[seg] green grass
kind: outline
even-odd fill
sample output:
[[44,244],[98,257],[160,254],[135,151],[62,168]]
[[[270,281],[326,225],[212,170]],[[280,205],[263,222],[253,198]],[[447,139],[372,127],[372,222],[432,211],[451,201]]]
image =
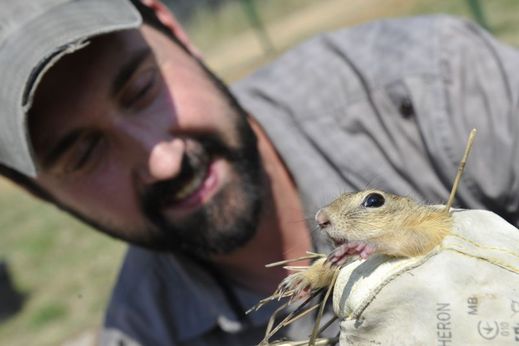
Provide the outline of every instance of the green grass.
[[66,305],[59,301],[55,301],[53,302],[49,302],[35,310],[29,322],[29,326],[34,330],[37,330],[49,325],[55,321],[59,321],[66,317],[68,313]]
[[[104,309],[124,251],[123,244],[113,241],[64,215],[53,207],[37,202],[11,185],[0,181],[0,256],[7,259],[17,287],[28,296],[23,311],[0,325],[0,345],[56,345],[87,330],[93,330],[101,324]],[[390,17],[442,12],[471,17],[466,0],[364,0],[373,2],[373,8],[359,13],[353,4],[347,15],[330,17],[325,23],[309,21],[304,29],[281,42],[277,32],[271,32],[271,36],[280,53],[314,32],[326,31],[381,17]],[[239,34],[250,31],[240,3],[235,3],[221,9],[217,14],[199,13],[189,27],[189,32],[198,46],[204,51],[216,52],[224,44],[232,46],[232,40]],[[484,1],[487,19],[493,32],[501,39],[519,46],[519,22],[515,19],[519,10],[519,1],[514,0]],[[256,0],[259,12],[269,28],[278,27],[290,16],[294,16],[311,6],[313,10],[337,0]],[[259,54],[247,60],[241,60],[223,72],[229,81],[272,59]],[[364,2],[357,0],[340,0],[359,4]],[[395,6],[385,6],[389,2]]]
[[109,295],[115,275],[120,263],[124,246],[92,231],[87,227],[64,215],[53,207],[37,202],[29,196],[4,182],[0,183],[0,256],[8,260],[15,285],[27,297],[22,312],[0,325],[0,343],[7,345],[57,345],[63,341],[88,329],[96,329],[102,321],[103,310]]
[[[186,26],[190,36],[197,45],[203,51],[208,51],[220,45],[234,36],[251,28],[250,23],[241,1],[231,1],[216,12],[212,11],[202,10],[197,11],[190,22]],[[264,0],[258,1],[258,0],[253,1],[258,14],[266,27],[273,22],[281,19],[282,17],[316,2],[322,0],[286,0],[280,1]]]
[[[482,7],[491,32],[501,40],[513,45],[519,46],[519,22],[517,19],[517,14],[519,10],[519,2],[515,0],[507,0],[491,1],[479,0]],[[441,0],[433,1],[422,0],[415,1],[415,5],[410,14],[435,13],[447,13],[465,17],[474,20],[468,1],[464,0]]]
[[[239,1],[235,0],[215,12],[200,10],[188,24],[187,30],[193,42],[203,53],[212,68],[225,80],[229,82],[239,79],[258,67],[273,60],[276,56],[317,32],[329,31],[381,18],[437,13],[447,13],[474,19],[467,0],[328,0],[254,0],[257,10],[266,28],[271,41],[276,49],[275,55],[258,49],[258,44],[261,40],[256,31],[251,28],[246,15]],[[515,19],[519,9],[519,1],[512,0],[488,1],[480,0],[488,23],[494,34],[501,40],[519,46],[519,22]],[[299,13],[311,8],[315,18],[322,17],[321,9],[335,3],[339,11],[324,14],[329,17],[324,21],[308,17],[306,27],[297,31],[287,35],[284,29],[279,24],[290,20]],[[244,59],[236,58],[240,53],[236,44],[230,54],[228,47],[231,41],[240,41]],[[249,44],[244,44],[243,39],[246,33]]]

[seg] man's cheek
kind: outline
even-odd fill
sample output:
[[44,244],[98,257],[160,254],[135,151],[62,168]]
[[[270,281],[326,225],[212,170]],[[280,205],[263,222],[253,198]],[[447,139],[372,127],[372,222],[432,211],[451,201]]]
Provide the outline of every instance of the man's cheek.
[[105,226],[115,226],[119,229],[143,223],[142,214],[133,194],[129,193],[129,190],[121,189],[117,189],[114,187],[92,187],[90,188],[82,189],[76,193],[75,203],[74,209],[79,211],[90,219],[97,220]]

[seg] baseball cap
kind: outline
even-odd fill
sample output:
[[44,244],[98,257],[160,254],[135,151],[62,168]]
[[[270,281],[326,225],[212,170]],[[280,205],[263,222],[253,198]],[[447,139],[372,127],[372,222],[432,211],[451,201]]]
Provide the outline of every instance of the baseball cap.
[[44,75],[61,57],[83,48],[91,37],[111,32],[139,27],[142,21],[140,14],[129,0],[3,0],[0,9],[0,163],[30,177],[35,177],[37,172],[33,158],[26,117],[36,88]]

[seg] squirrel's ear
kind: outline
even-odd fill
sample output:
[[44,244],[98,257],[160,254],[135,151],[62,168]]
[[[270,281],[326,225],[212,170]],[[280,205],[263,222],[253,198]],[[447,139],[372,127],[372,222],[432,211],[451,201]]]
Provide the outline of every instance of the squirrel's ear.
[[164,25],[171,30],[174,35],[188,48],[193,55],[200,59],[203,59],[199,51],[191,42],[188,36],[181,25],[170,10],[163,3],[158,0],[140,0],[143,4],[153,10],[160,21]]

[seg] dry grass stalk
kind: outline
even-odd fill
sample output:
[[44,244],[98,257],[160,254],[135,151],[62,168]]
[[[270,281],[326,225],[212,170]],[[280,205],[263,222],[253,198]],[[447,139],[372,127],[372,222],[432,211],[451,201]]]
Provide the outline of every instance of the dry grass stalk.
[[320,304],[320,307],[319,312],[317,316],[312,334],[310,338],[309,343],[310,346],[315,346],[316,344],[315,343],[319,334],[320,330],[319,328],[326,304],[332,291],[339,273],[340,269],[341,268],[336,268],[334,274],[333,278],[327,290],[325,295]]
[[268,268],[282,265],[302,260],[309,259],[315,259],[324,257],[327,255],[317,253],[309,252],[307,250],[307,255],[305,256],[300,257],[292,259],[289,259],[272,263],[264,265]]
[[[277,309],[273,313],[268,322],[264,338],[260,344],[262,346],[272,345],[281,346],[296,346],[311,345],[315,346],[336,345],[337,338],[330,339],[317,337],[337,318],[330,319],[324,326],[320,327],[321,319],[324,313],[325,306],[331,293],[340,268],[337,268],[333,278],[332,283],[327,289],[321,300],[316,304],[304,309],[306,305],[318,295],[322,293],[325,289],[319,289],[314,292],[292,312],[275,325],[275,321],[279,313],[287,308],[293,301],[299,298],[293,290],[285,291],[280,287],[270,296],[261,300],[247,312],[256,311],[264,305],[274,300],[278,300],[288,298],[289,300]],[[317,310],[319,308],[314,328],[310,339],[301,341],[289,341],[281,340],[270,342],[269,340],[280,330],[285,327]],[[290,259],[269,264],[265,267],[284,266],[285,269],[297,272],[307,270],[309,266],[291,266],[285,264],[307,259],[317,259],[326,257],[326,255],[317,253],[307,252],[306,256]]]

